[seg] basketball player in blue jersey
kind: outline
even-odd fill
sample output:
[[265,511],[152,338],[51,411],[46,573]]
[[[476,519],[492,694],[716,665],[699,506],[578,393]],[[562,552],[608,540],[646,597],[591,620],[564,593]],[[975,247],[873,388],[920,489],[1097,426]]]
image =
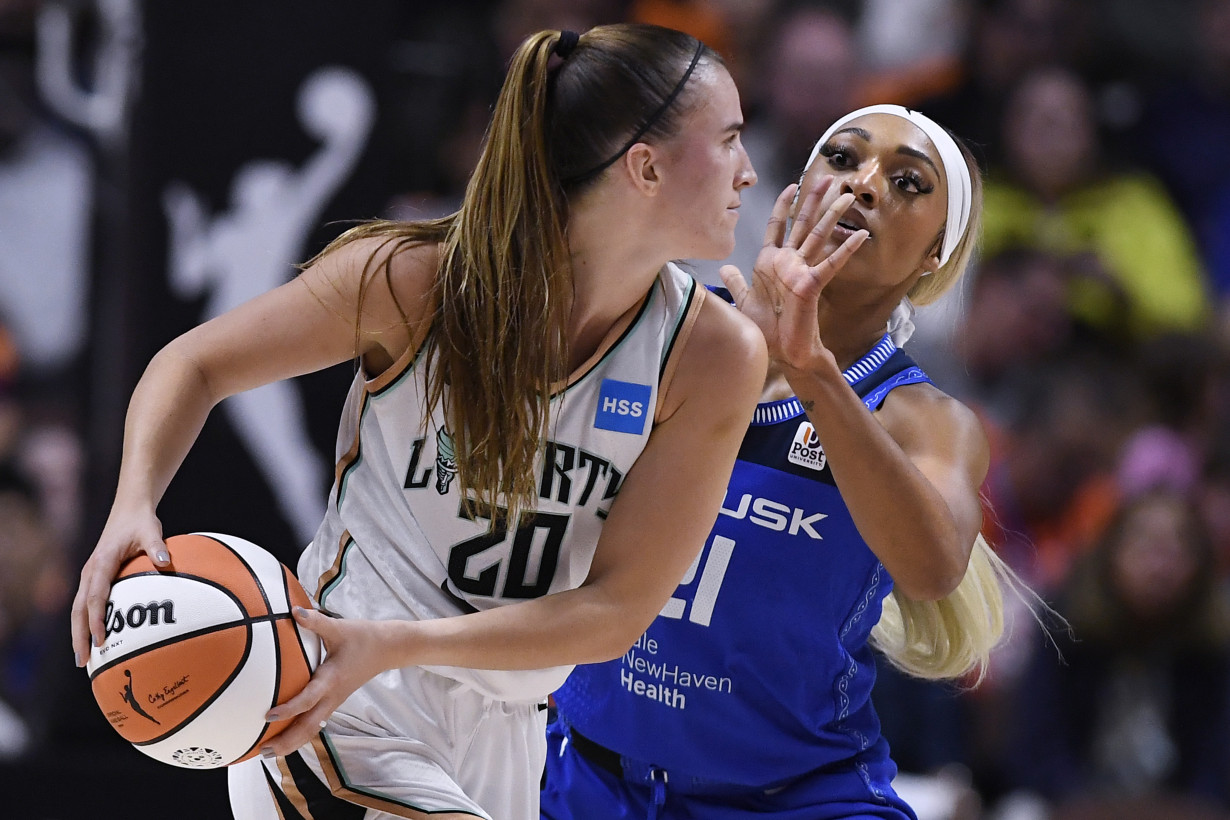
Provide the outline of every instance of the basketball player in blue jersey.
[[[555,696],[559,718],[551,727],[541,815],[549,820],[623,818],[734,820],[738,818],[915,818],[890,785],[896,772],[870,701],[874,672],[873,645],[913,675],[954,678],[982,668],[1002,629],[1002,590],[1016,581],[980,537],[979,489],[988,466],[988,442],[973,412],[939,390],[899,346],[912,327],[910,300],[927,304],[953,285],[966,267],[976,239],[981,188],[975,160],[948,132],[923,115],[897,106],[873,106],[844,116],[819,139],[801,183],[801,204],[820,192],[824,203],[847,210],[828,236],[803,238],[805,207],[792,214],[790,189],[779,199],[749,284],[729,265],[722,274],[736,307],[756,321],[768,341],[771,363],[758,408],[743,440],[716,524],[703,550],[653,624],[619,660],[577,667]],[[805,270],[792,256],[823,255],[862,232],[868,238],[842,269]]]
[[[255,759],[230,768],[232,807],[240,820],[420,817],[525,820],[538,815],[538,786],[545,755],[545,700],[575,664],[617,658],[646,630],[705,541],[767,366],[765,339],[750,320],[708,293],[669,260],[730,254],[741,191],[756,179],[740,140],[742,118],[737,90],[718,56],[691,36],[651,26],[615,25],[578,34],[548,30],[527,38],[512,60],[479,162],[458,213],[429,223],[370,223],[341,236],[292,281],[181,336],[155,356],[135,391],[127,418],[123,463],[113,511],[82,576],[72,615],[73,646],[80,662],[100,639],[109,585],[122,561],[143,550],[159,566],[168,566],[156,505],[213,405],[239,391],[356,358],[360,365],[341,416],[335,481],[324,522],[299,563],[299,576],[321,610],[295,613],[301,625],[320,634],[328,654],[303,692],[270,710],[267,720],[291,722]],[[825,277],[860,245],[861,233],[823,257],[790,253],[788,264]],[[827,236],[840,214],[820,209],[815,195],[800,212]]]

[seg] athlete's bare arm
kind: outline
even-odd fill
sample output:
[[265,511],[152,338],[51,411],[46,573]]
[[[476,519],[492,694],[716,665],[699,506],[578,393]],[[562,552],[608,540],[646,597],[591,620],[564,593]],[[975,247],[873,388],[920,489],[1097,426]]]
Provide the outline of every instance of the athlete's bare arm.
[[988,467],[989,449],[980,424],[971,410],[930,385],[906,385],[891,392],[879,412],[870,414],[834,367],[832,373],[793,377],[790,384],[806,408],[826,451],[829,466],[860,534],[887,569],[901,593],[918,600],[936,600],[949,594],[961,581],[982,522],[979,489]]
[[[930,384],[906,385],[890,393],[876,417],[916,468],[944,501],[944,507],[931,507],[931,513],[950,516],[956,534],[953,539],[934,542],[930,555],[902,550],[897,572],[920,577],[923,585],[935,582],[932,573],[948,577],[929,591],[936,597],[952,591],[963,577],[974,541],[982,525],[980,489],[989,468],[990,452],[987,437],[980,421],[972,410]],[[910,596],[910,588],[902,590]]]
[[[860,398],[849,388],[835,359],[820,337],[816,318],[818,297],[841,265],[841,248],[813,267],[791,265],[790,248],[811,259],[854,198],[849,192],[836,199],[818,220],[813,215],[829,182],[821,182],[804,198],[788,237],[785,225],[790,202],[790,188],[777,201],[751,287],[722,271],[735,300],[765,333],[776,367],[782,369],[823,443],[829,467],[860,534],[887,569],[902,593],[914,599],[939,599],[949,594],[961,581],[982,520],[978,493],[989,459],[985,435],[973,413],[932,386],[909,385],[892,392],[879,412],[868,414]],[[857,250],[853,235],[841,247]]]
[[[357,346],[369,368],[387,366],[404,351],[418,323],[426,320],[426,299],[434,273],[435,249],[419,247],[396,254],[392,287],[379,275],[366,290],[358,335],[355,322],[361,272],[377,242],[365,239],[345,246],[317,262],[293,280],[191,330],[169,343],[152,359],[133,393],[126,418],[122,462],[115,500],[97,546],[83,568],[71,615],[73,649],[79,665],[88,658],[91,635],[97,642],[103,634],[102,618],[111,582],[122,562],[144,550],[157,565],[165,565],[165,546],[155,510],[162,495],[200,431],[211,408],[227,396],[274,381],[308,373],[355,357]],[[392,292],[407,314],[408,327],[395,305]]]
[[767,361],[763,337],[753,325],[719,300],[706,298],[666,398],[661,419],[623,483],[604,526],[586,582],[578,588],[477,613],[425,621],[334,620],[317,612],[297,613],[300,623],[322,636],[330,656],[301,693],[276,709],[276,717],[301,716],[269,744],[275,754],[285,754],[307,741],[345,697],[381,670],[411,665],[436,665],[496,669],[530,669],[606,660],[622,654],[651,623],[702,546],[716,516],[741,441],[762,387]]

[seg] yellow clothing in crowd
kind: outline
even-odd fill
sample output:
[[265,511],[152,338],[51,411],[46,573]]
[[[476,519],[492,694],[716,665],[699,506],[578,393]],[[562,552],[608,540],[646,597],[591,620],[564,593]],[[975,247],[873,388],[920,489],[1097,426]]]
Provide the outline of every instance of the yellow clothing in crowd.
[[[1138,336],[1169,330],[1193,330],[1201,327],[1209,315],[1210,305],[1205,276],[1190,229],[1159,181],[1145,174],[1112,176],[1070,191],[1050,206],[1021,187],[991,178],[986,183],[981,252],[985,258],[1010,247],[1023,246],[1066,255],[1093,253],[1127,298],[1127,328]],[[1086,291],[1074,292],[1073,311],[1079,316],[1102,327],[1112,322],[1111,302]]]

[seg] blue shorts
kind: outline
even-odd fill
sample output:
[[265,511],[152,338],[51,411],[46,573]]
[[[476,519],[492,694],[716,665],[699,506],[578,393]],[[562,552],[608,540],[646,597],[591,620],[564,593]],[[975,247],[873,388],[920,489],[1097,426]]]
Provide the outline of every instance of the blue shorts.
[[772,818],[776,820],[917,820],[915,813],[890,788],[885,790],[883,803],[872,798],[865,780],[854,768],[823,771],[805,775],[773,790],[753,791],[744,788],[672,789],[671,781],[633,782],[577,751],[566,726],[558,720],[547,726],[548,752],[540,805],[542,820],[743,820]]

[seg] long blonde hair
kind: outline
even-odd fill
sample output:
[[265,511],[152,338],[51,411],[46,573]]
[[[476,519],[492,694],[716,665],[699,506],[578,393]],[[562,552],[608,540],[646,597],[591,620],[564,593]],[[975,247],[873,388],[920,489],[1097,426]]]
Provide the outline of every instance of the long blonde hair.
[[[977,534],[965,573],[954,592],[936,602],[911,599],[895,589],[884,602],[881,619],[871,634],[870,642],[895,666],[909,674],[926,679],[951,679],[973,674],[972,683],[979,683],[986,674],[991,652],[1006,634],[1005,594],[1019,596],[1035,613],[1049,608],[994,551],[982,535]],[[972,185],[970,217],[966,231],[947,263],[932,275],[920,278],[908,295],[912,302],[923,306],[936,300],[957,283],[972,262],[977,245],[983,199],[981,174],[976,160],[965,144],[954,137],[969,167]]]
[[894,666],[916,677],[931,679],[955,679],[972,673],[974,684],[980,682],[986,673],[992,651],[1006,633],[1005,592],[1018,595],[1032,607],[1045,606],[979,534],[975,540],[964,577],[955,590],[943,599],[932,601],[913,600],[895,589],[884,602],[881,619],[873,630],[870,641]]
[[[696,102],[681,83],[690,59],[721,63],[720,58],[690,35],[649,24],[599,26],[583,34],[564,60],[554,54],[563,32],[544,30],[528,37],[513,55],[488,128],[482,151],[458,212],[437,220],[408,223],[376,221],[348,230],[321,253],[363,237],[384,237],[395,246],[382,267],[387,282],[392,256],[405,244],[440,243],[431,332],[426,343],[435,349],[426,364],[428,412],[441,405],[457,450],[461,495],[487,510],[530,508],[537,491],[532,467],[548,431],[548,407],[553,391],[566,376],[569,358],[566,329],[574,287],[566,230],[569,202],[603,177],[604,164],[632,134],[647,142],[671,138]],[[360,301],[377,272],[369,260],[360,289]]]

